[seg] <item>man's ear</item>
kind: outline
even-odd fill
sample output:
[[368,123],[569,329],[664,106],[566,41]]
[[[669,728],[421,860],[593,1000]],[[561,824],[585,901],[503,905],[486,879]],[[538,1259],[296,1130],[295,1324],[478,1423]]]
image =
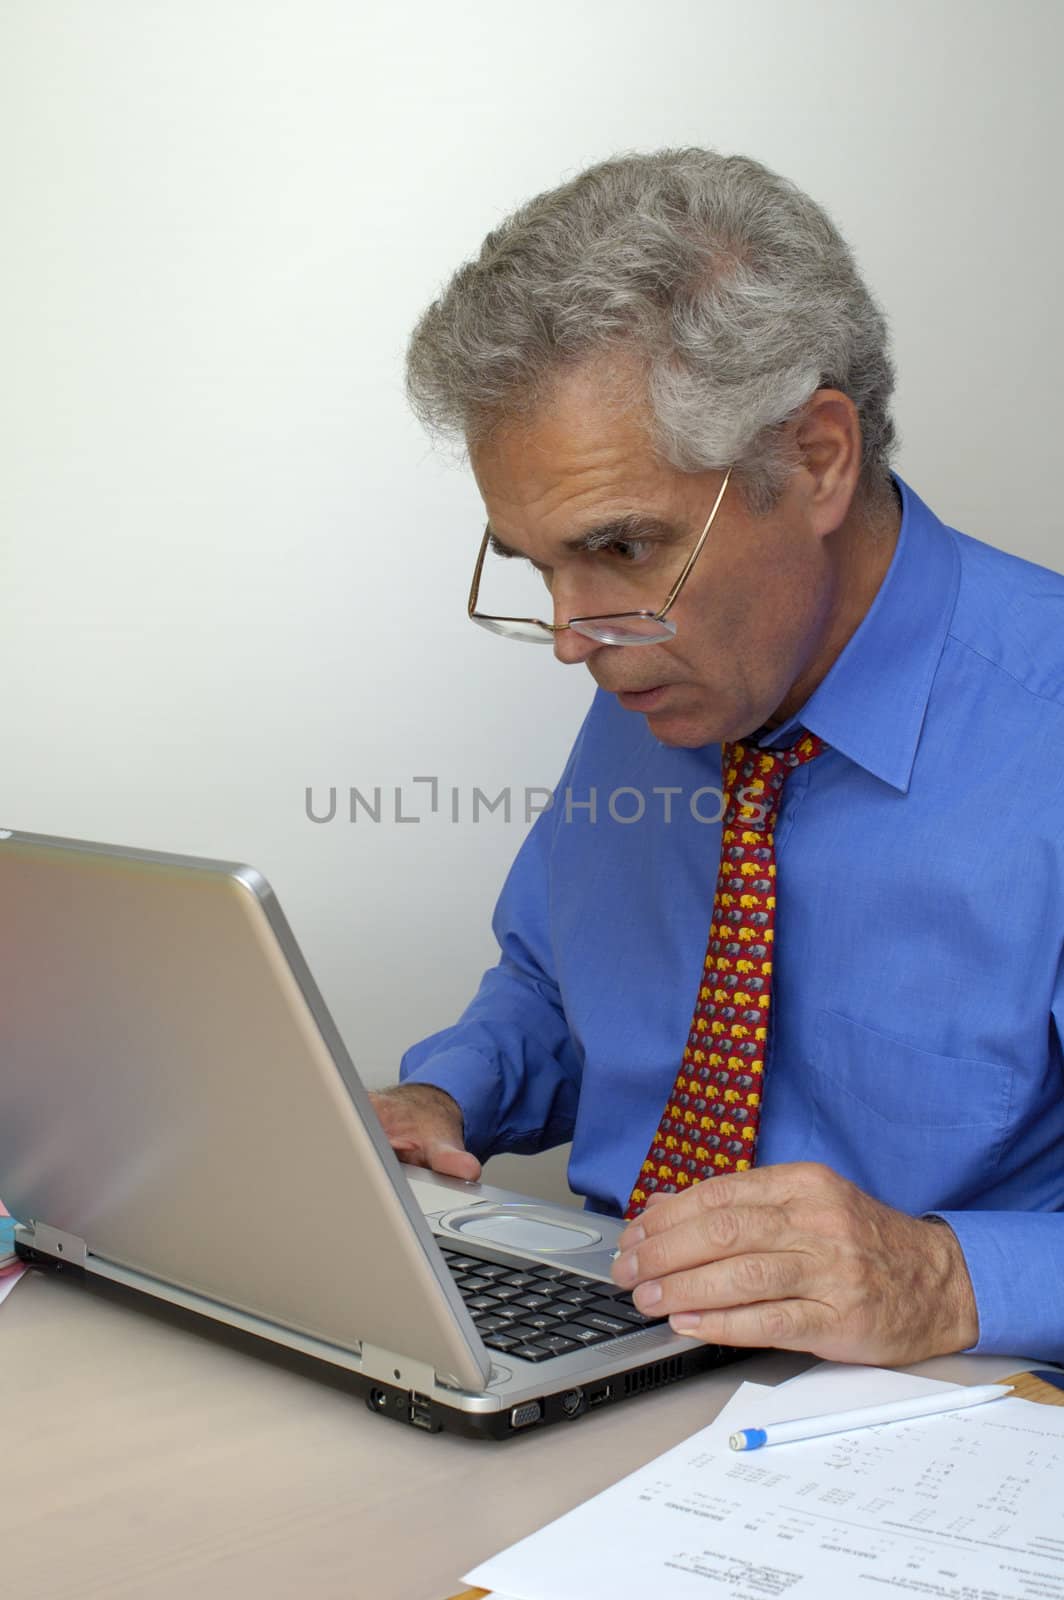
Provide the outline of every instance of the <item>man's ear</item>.
[[812,530],[821,534],[832,533],[843,523],[851,505],[860,475],[862,447],[860,423],[856,407],[851,398],[835,388],[823,388],[814,392],[796,420],[795,442],[799,452],[805,477],[804,496]]

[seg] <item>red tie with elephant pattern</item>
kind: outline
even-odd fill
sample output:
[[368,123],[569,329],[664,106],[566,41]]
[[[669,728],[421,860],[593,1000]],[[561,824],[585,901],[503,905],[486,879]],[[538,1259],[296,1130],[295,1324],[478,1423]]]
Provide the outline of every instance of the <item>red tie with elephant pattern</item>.
[[639,1215],[652,1191],[675,1192],[719,1174],[750,1169],[755,1160],[769,1025],[776,904],[775,828],[787,772],[820,755],[827,746],[816,736],[806,732],[790,750],[770,751],[737,743],[721,746],[724,807],[720,861],[710,930],[699,994],[680,1068],[624,1215],[628,1221]]

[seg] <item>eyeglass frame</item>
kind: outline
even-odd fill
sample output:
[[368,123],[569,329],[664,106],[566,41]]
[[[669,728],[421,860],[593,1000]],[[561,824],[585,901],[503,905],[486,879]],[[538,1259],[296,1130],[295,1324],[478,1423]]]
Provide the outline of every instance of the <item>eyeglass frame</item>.
[[[467,606],[468,618],[503,637],[514,637],[523,642],[549,642],[553,635],[570,628],[599,643],[612,643],[617,647],[663,642],[663,639],[639,638],[617,641],[600,640],[579,625],[614,622],[630,618],[636,618],[663,623],[678,598],[704,546],[726,491],[733,469],[728,467],[705,525],[679,576],[670,591],[663,606],[657,611],[631,611],[573,617],[563,624],[552,624],[538,618],[505,616],[478,612],[476,608],[483,567],[492,534],[489,522],[486,526],[477,558]],[[513,623],[543,629],[543,639],[500,634],[491,625],[496,622]],[[667,637],[673,637],[676,631],[674,623]]]

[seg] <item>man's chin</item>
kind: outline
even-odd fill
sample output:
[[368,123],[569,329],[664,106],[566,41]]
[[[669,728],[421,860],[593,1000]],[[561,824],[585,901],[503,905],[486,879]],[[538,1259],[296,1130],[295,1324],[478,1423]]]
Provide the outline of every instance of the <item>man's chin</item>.
[[663,711],[643,713],[650,732],[660,744],[675,748],[699,748],[708,744],[720,742],[722,735],[707,719],[700,720],[680,713]]

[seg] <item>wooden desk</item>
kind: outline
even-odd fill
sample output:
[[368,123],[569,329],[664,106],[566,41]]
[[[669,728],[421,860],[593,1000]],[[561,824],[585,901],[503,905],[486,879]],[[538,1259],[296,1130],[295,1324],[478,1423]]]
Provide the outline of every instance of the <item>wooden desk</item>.
[[[498,1444],[424,1435],[371,1416],[359,1400],[156,1319],[30,1272],[0,1309],[0,1594],[22,1600],[438,1600],[461,1589],[462,1572],[706,1425],[742,1377],[774,1383],[802,1369],[808,1359],[781,1355],[756,1359],[541,1434]],[[981,1383],[1024,1364],[1003,1358],[950,1358],[916,1370]]]

